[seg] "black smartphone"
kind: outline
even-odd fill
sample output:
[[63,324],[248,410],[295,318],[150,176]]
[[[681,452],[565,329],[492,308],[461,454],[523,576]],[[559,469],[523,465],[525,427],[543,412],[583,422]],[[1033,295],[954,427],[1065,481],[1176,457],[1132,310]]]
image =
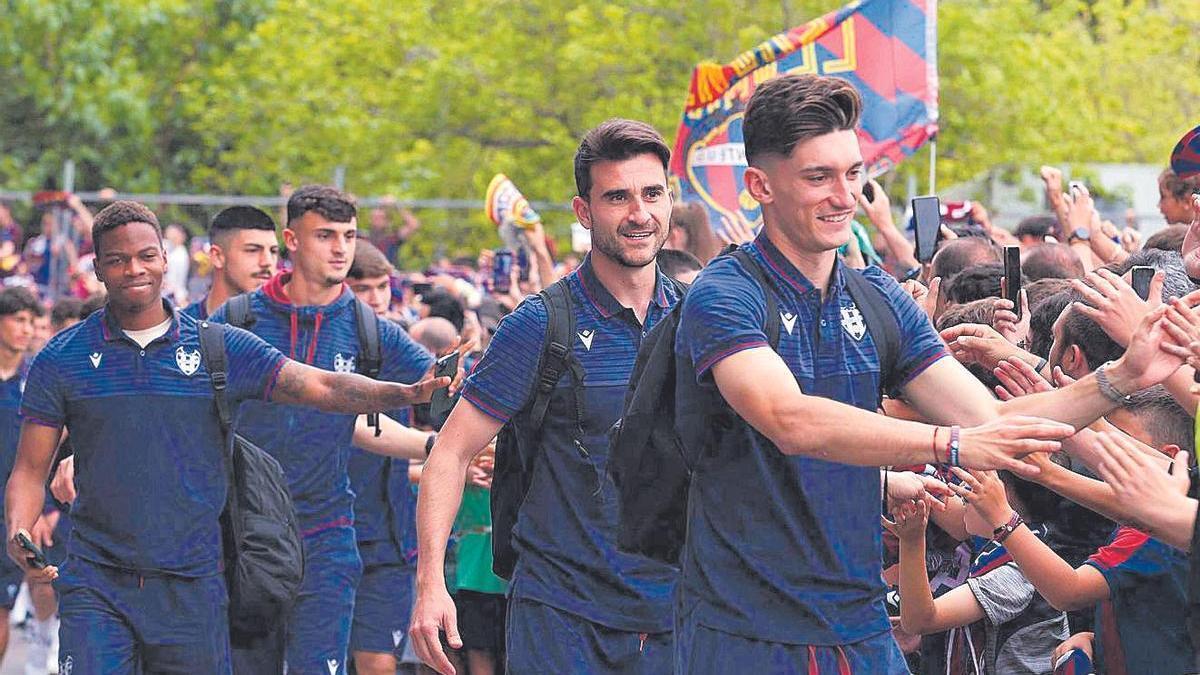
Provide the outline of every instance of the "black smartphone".
[[[449,416],[457,400],[457,396],[451,397],[447,388],[441,388],[434,391],[431,397],[429,415],[431,424],[435,430],[440,430]],[[456,376],[459,360],[459,353],[457,351],[437,359],[434,370],[434,377],[448,377],[452,379]]]
[[1014,312],[1020,320],[1021,317],[1020,295],[1022,274],[1021,267],[1020,248],[1016,246],[1004,246],[1004,260],[1005,298],[1013,302]]
[[922,263],[927,263],[931,261],[936,251],[940,235],[941,218],[940,209],[940,201],[938,197],[932,195],[913,198],[911,204],[913,214],[917,260]]
[[27,559],[32,566],[37,569],[42,569],[50,565],[49,561],[42,550],[36,545],[23,533],[17,533],[16,538],[19,546],[31,554]]
[[413,294],[419,296],[420,296],[432,290],[432,283],[424,282],[419,282],[412,284]]
[[862,193],[867,201],[869,203],[873,203],[875,199],[875,191],[873,186],[870,181],[865,181],[862,188]]
[[1131,269],[1131,284],[1133,289],[1142,300],[1148,300],[1150,292],[1150,285],[1156,271],[1155,268],[1148,266],[1133,266]]

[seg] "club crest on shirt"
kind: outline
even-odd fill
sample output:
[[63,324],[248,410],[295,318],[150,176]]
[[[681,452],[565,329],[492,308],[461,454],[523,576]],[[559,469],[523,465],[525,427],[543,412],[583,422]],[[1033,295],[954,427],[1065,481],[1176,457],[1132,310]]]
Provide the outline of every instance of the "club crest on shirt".
[[334,371],[341,373],[354,373],[356,370],[356,360],[354,355],[345,356],[339,352],[334,356]]
[[780,311],[780,318],[784,327],[790,336],[793,332],[797,318],[796,314],[786,311]]
[[866,333],[866,326],[862,315],[856,305],[852,305],[841,307],[841,324],[847,334],[857,341],[861,341]]
[[199,350],[186,351],[183,346],[179,346],[176,351],[175,355],[177,364],[180,370],[184,375],[189,376],[193,375],[197,370],[201,361],[201,355]]
[[73,657],[69,655],[63,660],[59,662],[59,671],[60,675],[72,675],[73,667]]

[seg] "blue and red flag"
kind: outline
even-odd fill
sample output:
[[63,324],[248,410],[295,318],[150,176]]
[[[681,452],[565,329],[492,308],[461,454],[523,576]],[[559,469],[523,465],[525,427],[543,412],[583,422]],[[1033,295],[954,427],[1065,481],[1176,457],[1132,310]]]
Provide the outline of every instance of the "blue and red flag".
[[699,201],[707,207],[713,227],[719,226],[721,216],[752,221],[758,217],[758,205],[745,190],[742,177],[746,164],[742,133],[743,110],[757,84],[784,73],[812,73],[837,76],[852,82],[864,98],[864,114],[859,132],[863,154],[872,176],[883,172],[919,148],[937,132],[936,0],[860,0],[767,40],[727,64],[701,63],[693,72],[682,122],[677,134],[671,169],[682,201]]

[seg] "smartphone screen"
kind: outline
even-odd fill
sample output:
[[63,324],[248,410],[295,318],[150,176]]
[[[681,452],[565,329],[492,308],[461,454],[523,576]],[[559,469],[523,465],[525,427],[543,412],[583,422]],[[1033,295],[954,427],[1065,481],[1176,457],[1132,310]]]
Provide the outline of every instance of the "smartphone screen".
[[1021,288],[1021,269],[1020,248],[1016,246],[1004,246],[1005,298],[1013,302],[1014,310],[1019,320],[1021,316],[1021,308],[1019,296]]
[[493,260],[493,273],[492,286],[494,291],[500,293],[508,293],[511,288],[511,274],[514,261],[514,255],[512,251],[508,249],[501,249],[496,251]]
[[1143,300],[1147,300],[1150,293],[1150,284],[1155,272],[1155,268],[1148,266],[1133,266],[1131,269],[1131,285],[1139,297]]
[[[433,392],[430,402],[430,422],[435,430],[439,430],[445,422],[454,406],[458,397],[451,397],[448,392],[448,388],[440,388]],[[454,378],[457,372],[459,357],[459,353],[456,351],[437,360],[434,370],[434,376]]]
[[938,196],[923,196],[912,199],[912,205],[914,224],[917,261],[927,263],[931,261],[936,251],[940,232],[940,202]]

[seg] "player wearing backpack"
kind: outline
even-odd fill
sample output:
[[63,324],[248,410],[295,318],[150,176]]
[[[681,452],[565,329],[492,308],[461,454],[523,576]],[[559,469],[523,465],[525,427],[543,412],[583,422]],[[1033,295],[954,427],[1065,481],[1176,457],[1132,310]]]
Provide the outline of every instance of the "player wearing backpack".
[[[71,511],[75,524],[61,578],[61,671],[81,673],[229,673],[230,662],[226,583],[222,573],[222,534],[219,522],[230,484],[223,458],[222,433],[200,337],[201,323],[174,310],[160,295],[166,261],[157,217],[141,204],[119,200],[97,214],[92,232],[97,252],[96,275],[107,286],[107,307],[52,338],[32,364],[21,405],[23,423],[16,458],[5,498],[9,556],[35,581],[46,582],[58,575],[56,567],[35,568],[16,535],[26,535],[43,510],[47,475],[63,429],[70,430],[78,463],[78,495]],[[259,398],[279,403],[349,415],[392,409],[427,399],[437,382],[427,380],[415,386],[373,381],[354,374],[329,372],[297,363],[246,331],[231,328],[222,332],[227,360],[225,391],[231,401]]]
[[[887,298],[899,324],[902,348],[888,379],[918,412],[941,427],[879,416],[882,376],[878,349],[848,288],[836,249],[847,241],[865,170],[856,130],[862,105],[858,92],[843,79],[815,76],[781,76],[758,85],[745,111],[746,189],[762,206],[764,232],[743,249],[772,282],[766,290],[735,256],[715,260],[701,273],[683,305],[675,349],[701,383],[714,388],[739,417],[711,441],[692,472],[676,621],[677,673],[908,672],[885,613],[881,565],[879,466],[947,463],[1032,473],[1018,458],[1031,452],[1056,450],[1061,439],[1115,407],[1124,394],[1153,384],[1176,370],[1182,361],[1159,352],[1163,331],[1153,314],[1123,357],[1070,387],[999,404],[947,351],[921,310],[893,279],[874,267],[862,273]],[[783,329],[775,350],[764,333],[768,293],[773,294]],[[1061,421],[1023,416],[1035,412]],[[695,403],[682,399],[678,411]]]
[[[438,638],[443,629],[452,648],[461,647],[454,604],[446,589],[443,566],[447,542],[462,496],[469,460],[501,432],[492,491],[494,517],[497,505],[518,505],[511,540],[514,555],[507,629],[507,673],[663,673],[672,670],[671,606],[676,570],[668,565],[616,550],[616,490],[607,474],[608,430],[618,417],[639,343],[677,302],[677,287],[656,269],[655,256],[666,238],[672,203],[666,173],[670,151],[660,135],[646,124],[628,120],[610,120],[585,134],[574,160],[577,194],[572,203],[580,223],[591,231],[593,250],[580,268],[537,296],[533,296],[502,321],[488,349],[464,385],[463,400],[450,415],[424,468],[418,504],[418,595],[410,633],[419,658],[444,674],[453,672]],[[549,335],[561,332],[551,324],[551,316],[575,322],[563,345],[557,338],[549,344],[561,366],[540,383]],[[498,518],[492,520],[497,553],[506,545]],[[508,481],[514,472],[529,478],[526,483]],[[503,572],[503,555],[496,558],[497,572]]]
[[[353,499],[347,469],[357,416],[316,413],[306,408],[248,400],[238,408],[235,425],[237,431],[277,459],[284,469],[304,539],[305,574],[299,596],[287,619],[282,653],[270,643],[235,652],[235,669],[256,675],[285,668],[292,673],[345,673],[356,589],[363,569],[353,525]],[[434,359],[396,324],[376,318],[344,284],[354,253],[357,231],[356,208],[351,197],[334,188],[316,185],[299,188],[289,197],[284,241],[294,265],[294,271],[282,273],[248,296],[247,329],[295,359],[318,368],[340,372],[357,372],[365,357],[360,327],[377,326],[380,357],[377,379],[400,382],[418,381],[431,367]],[[213,316],[213,321],[234,323],[234,298],[227,302]]]

